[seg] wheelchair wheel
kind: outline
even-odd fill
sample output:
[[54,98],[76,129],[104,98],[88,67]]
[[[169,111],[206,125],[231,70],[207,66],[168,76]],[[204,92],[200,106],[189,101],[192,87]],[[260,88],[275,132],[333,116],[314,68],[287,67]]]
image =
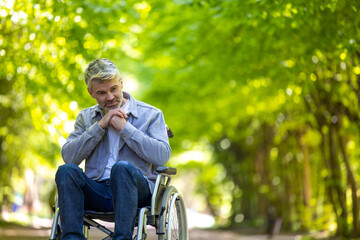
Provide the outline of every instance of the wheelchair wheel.
[[56,230],[56,240],[60,240],[61,238],[61,229],[60,225],[57,225]]
[[138,219],[138,223],[137,234],[134,238],[134,240],[146,240],[147,238],[147,228],[146,230],[147,224],[147,219],[149,212],[149,208],[145,207],[143,208],[141,208]]
[[60,240],[61,238],[61,232],[62,232],[60,224],[60,220],[59,209],[57,208],[53,211],[55,211],[53,222],[51,230],[50,238],[48,239],[53,240]]
[[57,225],[53,227],[51,231],[51,235],[49,239],[50,240],[60,240],[61,238],[61,228],[59,224],[57,224]]
[[164,234],[159,235],[159,240],[188,240],[188,232],[186,214],[184,202],[181,196],[178,192],[175,187],[172,186],[167,188],[163,196],[162,201],[162,208],[164,209],[164,213],[160,217],[160,225],[161,229]]

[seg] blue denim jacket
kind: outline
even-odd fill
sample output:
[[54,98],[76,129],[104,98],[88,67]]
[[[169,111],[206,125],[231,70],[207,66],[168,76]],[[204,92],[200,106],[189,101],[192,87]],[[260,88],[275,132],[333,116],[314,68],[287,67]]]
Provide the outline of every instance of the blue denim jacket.
[[[159,109],[135,99],[128,93],[123,91],[124,98],[128,99],[130,103],[127,123],[124,128],[120,133],[121,136],[119,146],[119,152],[117,161],[126,161],[134,165],[148,180],[151,191],[153,190],[155,180],[157,174],[153,171],[157,166],[166,164],[170,158],[171,150],[169,143],[163,114]],[[63,159],[65,163],[73,163],[79,165],[85,158],[85,174],[89,177],[95,180],[99,180],[104,173],[109,153],[109,140],[107,134],[107,129],[103,129],[97,124],[103,116],[103,112],[99,105],[95,105],[80,112],[76,119],[74,131],[69,136],[61,151]]]

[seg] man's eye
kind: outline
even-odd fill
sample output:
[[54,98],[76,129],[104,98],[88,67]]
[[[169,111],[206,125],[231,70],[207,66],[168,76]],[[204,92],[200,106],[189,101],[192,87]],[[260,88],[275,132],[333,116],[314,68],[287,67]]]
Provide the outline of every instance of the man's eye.
[[106,93],[102,92],[98,92],[98,95],[104,95]]

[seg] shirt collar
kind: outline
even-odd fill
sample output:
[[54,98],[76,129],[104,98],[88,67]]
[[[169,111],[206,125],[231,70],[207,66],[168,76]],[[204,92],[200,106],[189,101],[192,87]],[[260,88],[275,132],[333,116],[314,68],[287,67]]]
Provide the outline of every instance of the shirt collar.
[[[131,114],[136,118],[138,118],[138,114],[136,101],[129,92],[122,91],[123,97],[124,98],[128,99],[129,103],[129,114]],[[94,111],[92,114],[92,118],[94,118],[99,114],[102,118],[104,114],[104,110],[98,104],[94,106]]]
[[92,114],[92,118],[94,118],[98,115],[100,115],[102,117],[104,114],[103,110],[100,106],[100,104],[99,106],[98,104],[94,106],[94,110]]
[[134,99],[130,93],[123,91],[123,97],[127,99],[128,99],[129,103],[129,114],[131,114],[136,118],[138,118],[137,104],[135,99]]

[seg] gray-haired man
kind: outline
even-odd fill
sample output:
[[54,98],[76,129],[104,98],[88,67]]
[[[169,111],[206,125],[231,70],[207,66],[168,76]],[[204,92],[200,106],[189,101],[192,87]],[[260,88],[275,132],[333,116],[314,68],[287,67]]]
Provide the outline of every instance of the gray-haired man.
[[[154,170],[156,166],[163,165],[169,160],[171,150],[168,140],[165,122],[162,112],[154,107],[134,99],[129,93],[123,91],[123,81],[116,66],[109,59],[99,59],[91,62],[85,72],[85,79],[89,94],[96,100],[98,104],[89,108],[82,110],[77,117],[74,131],[70,134],[62,148],[62,155],[66,164],[59,167],[56,175],[62,232],[62,239],[85,239],[82,232],[84,210],[90,210],[102,212],[115,211],[115,230],[113,239],[132,239],[132,235],[137,208],[149,204],[156,177]],[[85,173],[77,166],[85,159]]]

